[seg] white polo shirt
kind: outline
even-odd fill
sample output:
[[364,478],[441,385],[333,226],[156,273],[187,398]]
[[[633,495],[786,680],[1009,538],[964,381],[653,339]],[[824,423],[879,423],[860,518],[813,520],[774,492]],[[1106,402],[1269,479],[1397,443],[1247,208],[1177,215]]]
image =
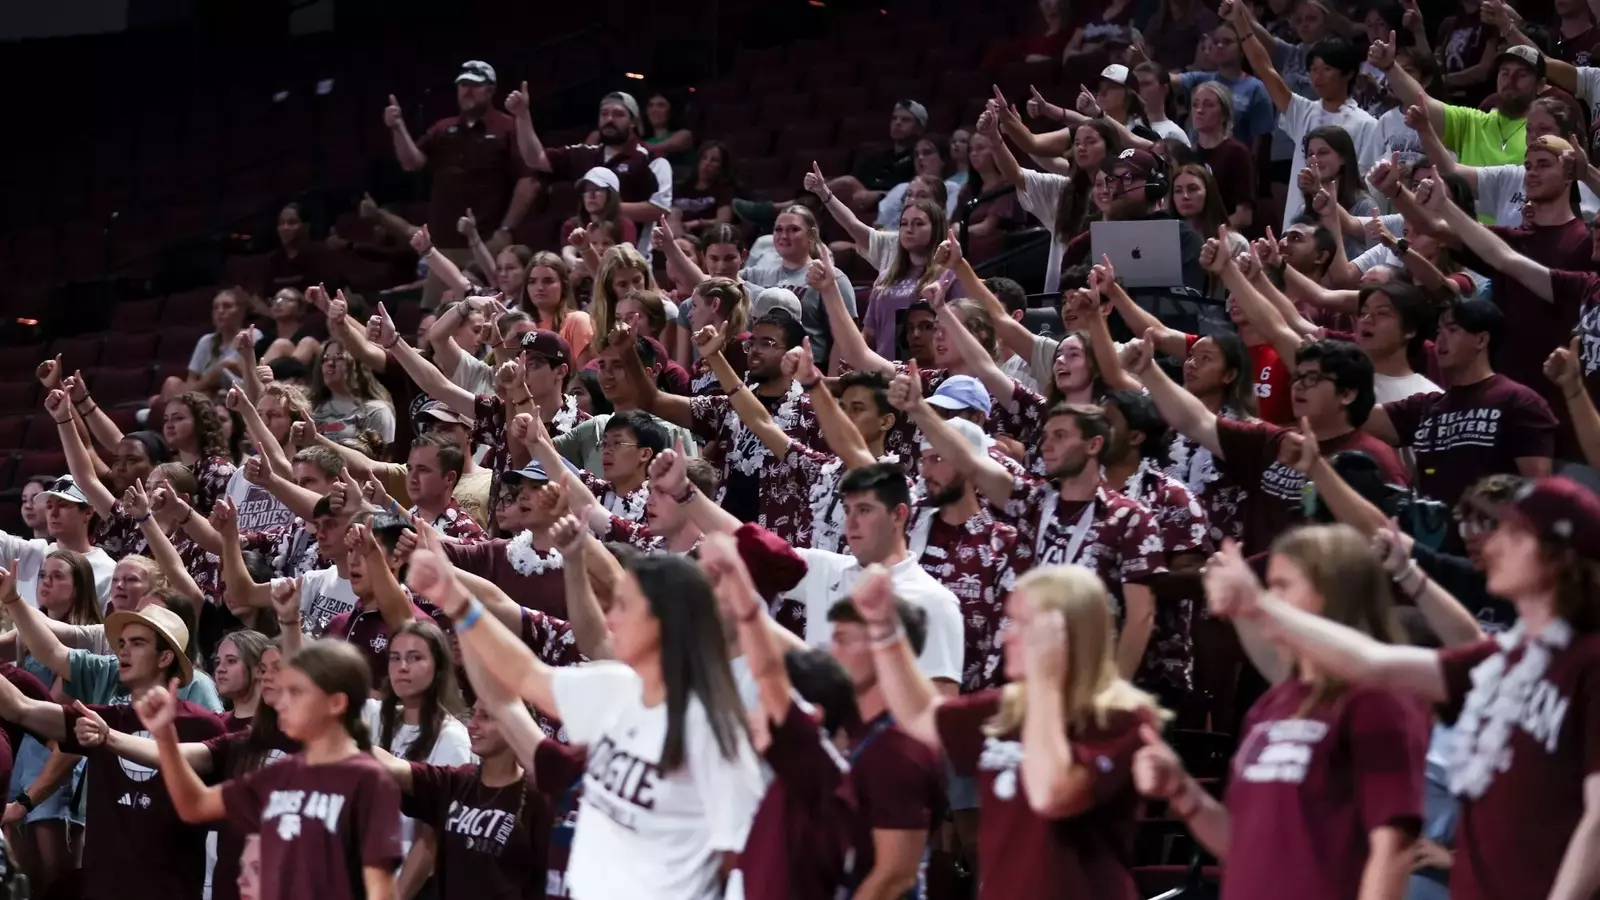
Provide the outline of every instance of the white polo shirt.
[[[927,640],[918,661],[919,667],[929,678],[961,682],[964,659],[964,628],[959,602],[955,595],[926,572],[914,558],[909,557],[889,569],[896,597],[925,610],[927,617]],[[806,613],[805,641],[815,647],[826,647],[831,639],[831,628],[826,616],[834,603],[847,597],[864,570],[854,556],[809,548],[795,548],[808,564],[807,575],[785,596],[803,603]]]

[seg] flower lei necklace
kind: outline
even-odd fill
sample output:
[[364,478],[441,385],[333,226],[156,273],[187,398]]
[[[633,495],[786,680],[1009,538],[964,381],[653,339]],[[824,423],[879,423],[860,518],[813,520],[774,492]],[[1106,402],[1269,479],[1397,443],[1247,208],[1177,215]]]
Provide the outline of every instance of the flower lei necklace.
[[[1449,788],[1453,794],[1471,799],[1481,798],[1497,775],[1508,770],[1513,762],[1509,740],[1523,718],[1534,689],[1544,676],[1554,654],[1568,645],[1573,633],[1570,625],[1560,618],[1549,623],[1540,636],[1526,639],[1522,623],[1495,638],[1500,649],[1470,670],[1471,685],[1455,728],[1455,738],[1450,769]],[[1507,669],[1508,654],[1520,644],[1524,644],[1523,655],[1515,665]]]
[[1134,473],[1132,473],[1123,486],[1122,493],[1131,499],[1141,500],[1141,489],[1148,474],[1159,471],[1150,457],[1143,457]]
[[531,531],[523,530],[505,546],[507,558],[518,575],[530,576],[553,570],[561,570],[564,566],[564,561],[560,551],[554,548],[542,553],[532,546],[533,535]]
[[[1179,434],[1174,434],[1170,446],[1171,465],[1167,469],[1168,474],[1183,484],[1194,497],[1204,495],[1206,486],[1218,480],[1221,475],[1215,464],[1214,454],[1207,448]],[[1223,406],[1217,415],[1224,418],[1237,419],[1237,415],[1229,407]]]
[[647,479],[634,492],[623,494],[612,487],[609,497],[601,504],[620,518],[635,522],[643,521],[649,494],[649,484]]
[[[766,449],[754,432],[745,427],[730,404],[726,414],[728,426],[734,437],[728,456],[728,465],[744,475],[753,476],[758,474],[763,460],[767,454]],[[797,419],[799,401],[804,392],[797,380],[792,380],[782,403],[772,416],[775,425],[786,431],[793,427]]]
[[576,397],[570,393],[564,395],[564,402],[550,422],[547,430],[553,436],[558,436],[570,432],[577,422],[579,410]]

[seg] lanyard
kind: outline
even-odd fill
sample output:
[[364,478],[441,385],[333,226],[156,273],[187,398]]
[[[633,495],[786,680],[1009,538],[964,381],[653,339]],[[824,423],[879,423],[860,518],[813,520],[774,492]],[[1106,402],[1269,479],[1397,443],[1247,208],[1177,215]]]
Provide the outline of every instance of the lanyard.
[[[1092,498],[1072,528],[1071,534],[1065,556],[1059,563],[1069,565],[1076,562],[1093,519],[1096,503]],[[1035,546],[1035,560],[1042,559],[1050,528],[1050,523],[1054,520],[1059,497],[1059,493],[1051,492],[1042,502]]]
[[909,554],[914,559],[920,561],[927,545],[933,519],[937,513],[936,509],[930,507],[919,510],[916,518],[912,525],[909,536],[908,545]]

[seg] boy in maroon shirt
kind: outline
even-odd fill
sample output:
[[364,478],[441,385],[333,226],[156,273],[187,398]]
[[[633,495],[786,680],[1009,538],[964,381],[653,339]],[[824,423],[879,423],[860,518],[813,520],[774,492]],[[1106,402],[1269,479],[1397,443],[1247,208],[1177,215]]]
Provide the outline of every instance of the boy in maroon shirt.
[[1465,489],[1482,477],[1497,474],[1519,474],[1526,477],[1546,476],[1551,471],[1556,419],[1545,401],[1531,389],[1493,371],[1490,360],[1496,336],[1504,333],[1506,316],[1488,300],[1458,297],[1440,316],[1435,344],[1439,365],[1448,388],[1441,394],[1423,394],[1375,407],[1364,428],[1391,445],[1414,449],[1420,493],[1453,506]]
[[[86,841],[84,856],[84,898],[96,900],[199,900],[204,889],[206,831],[183,824],[174,809],[167,788],[155,769],[124,760],[103,745],[91,748],[78,745],[74,726],[82,710],[95,712],[112,728],[130,734],[147,735],[131,705],[65,707],[25,696],[10,679],[0,679],[0,717],[22,726],[41,740],[56,740],[64,752],[83,755],[90,760],[87,824],[95,836]],[[167,683],[188,684],[194,668],[182,649],[188,642],[188,630],[180,616],[154,604],[139,612],[116,612],[106,619],[107,640],[119,649],[121,683],[136,697]],[[178,737],[183,742],[205,741],[225,733],[221,718],[191,702],[174,699]]]
[[[1279,533],[1306,520],[1303,501],[1305,475],[1279,459],[1280,449],[1289,430],[1257,420],[1239,421],[1219,417],[1151,363],[1151,349],[1145,340],[1135,341],[1139,353],[1126,368],[1143,381],[1163,418],[1178,431],[1211,451],[1237,482],[1250,486],[1245,506],[1244,545],[1247,553],[1261,553]],[[1353,343],[1321,339],[1302,346],[1296,356],[1291,398],[1295,418],[1308,424],[1326,455],[1344,451],[1361,451],[1373,457],[1390,483],[1406,484],[1409,480],[1393,448],[1362,429],[1375,403],[1372,361]]]

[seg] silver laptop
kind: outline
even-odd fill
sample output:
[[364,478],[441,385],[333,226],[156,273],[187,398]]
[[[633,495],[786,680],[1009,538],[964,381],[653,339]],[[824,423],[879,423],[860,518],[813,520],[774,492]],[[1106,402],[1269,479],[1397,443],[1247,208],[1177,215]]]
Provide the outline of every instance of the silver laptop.
[[1128,288],[1176,287],[1184,285],[1180,240],[1180,223],[1175,219],[1091,222],[1091,261],[1098,263],[1104,255],[1109,257],[1121,282]]

